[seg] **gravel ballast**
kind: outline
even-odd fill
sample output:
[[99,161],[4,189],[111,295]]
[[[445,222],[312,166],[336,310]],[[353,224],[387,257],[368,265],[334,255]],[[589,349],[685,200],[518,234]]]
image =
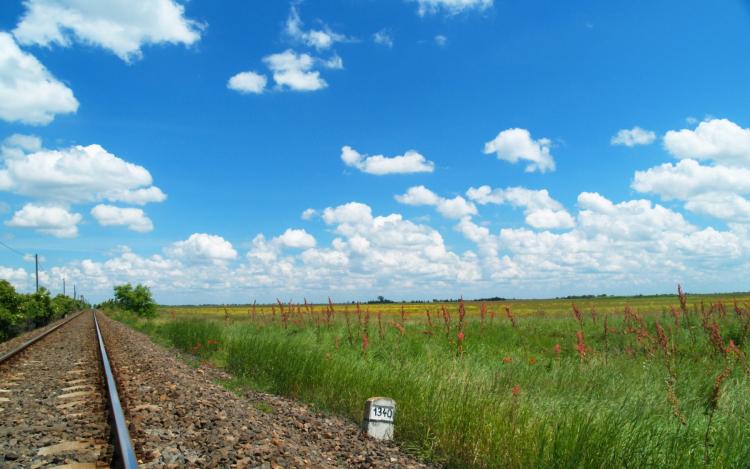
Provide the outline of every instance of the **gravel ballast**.
[[101,455],[106,454],[109,429],[106,419],[104,394],[92,314],[88,311],[29,347],[0,366],[0,468],[72,467],[81,469],[94,468]]

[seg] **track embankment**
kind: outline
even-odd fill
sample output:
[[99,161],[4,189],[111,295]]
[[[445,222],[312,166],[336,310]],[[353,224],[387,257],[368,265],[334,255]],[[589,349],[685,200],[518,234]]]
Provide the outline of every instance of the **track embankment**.
[[[209,373],[215,378],[223,377],[220,371],[195,369],[176,359],[174,354],[153,344],[148,337],[99,314],[99,323],[115,373],[132,440],[142,462],[141,467],[167,468],[194,467],[243,469],[253,467],[268,469],[317,468],[422,468],[426,465],[401,452],[395,444],[379,442],[363,436],[358,426],[343,419],[316,412],[308,406],[284,399],[259,393],[248,393],[242,398],[209,381]],[[253,404],[267,411],[258,410]]]
[[[86,312],[0,365],[0,468],[17,468],[63,467],[83,469],[96,467],[96,463],[107,451],[109,434],[102,377],[92,313]],[[39,335],[40,331],[33,331],[32,336]]]

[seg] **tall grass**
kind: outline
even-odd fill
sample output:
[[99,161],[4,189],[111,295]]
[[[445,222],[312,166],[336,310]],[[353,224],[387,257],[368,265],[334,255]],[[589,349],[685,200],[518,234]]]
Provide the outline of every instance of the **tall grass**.
[[[382,395],[397,400],[396,438],[418,454],[457,468],[511,467],[524,468],[683,467],[747,468],[750,463],[750,384],[744,364],[744,331],[750,316],[740,305],[738,313],[708,306],[701,312],[698,305],[682,313],[683,326],[668,328],[673,314],[606,311],[595,324],[594,317],[583,313],[523,315],[498,314],[491,323],[471,314],[460,318],[463,337],[459,340],[459,308],[447,307],[453,322],[449,334],[445,324],[429,323],[426,314],[411,311],[402,327],[397,316],[386,326],[382,337],[371,324],[366,354],[361,336],[349,343],[345,315],[341,306],[331,315],[292,310],[283,315],[232,316],[231,323],[195,318],[143,323],[139,326],[163,337],[180,349],[223,364],[237,379],[265,391],[300,399],[359,421],[366,398]],[[711,333],[715,324],[721,341],[719,353]],[[582,357],[578,331],[588,354]],[[717,378],[729,368],[724,380],[718,385]],[[281,324],[287,316],[297,322]],[[561,348],[559,362],[554,346]],[[730,350],[730,337],[737,351]]]

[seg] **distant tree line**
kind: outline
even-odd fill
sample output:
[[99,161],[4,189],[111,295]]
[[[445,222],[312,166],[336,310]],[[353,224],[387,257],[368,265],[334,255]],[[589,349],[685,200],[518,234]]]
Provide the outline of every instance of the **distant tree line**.
[[76,301],[72,298],[61,293],[52,298],[50,291],[44,287],[40,287],[38,292],[23,294],[18,293],[12,285],[6,280],[0,278],[0,340],[8,340],[23,331],[30,330],[43,326],[55,319],[77,310],[86,308],[90,305],[80,300]]
[[96,306],[100,309],[128,311],[142,317],[153,317],[157,315],[157,304],[153,298],[149,287],[139,284],[135,288],[129,283],[122,285],[114,286],[114,298],[103,302]]
[[[592,299],[597,298],[608,297],[608,295],[606,294],[601,294],[599,295],[571,295],[563,297],[556,297],[556,299],[569,299],[573,300],[578,299]],[[644,296],[642,295],[635,295],[638,296]]]

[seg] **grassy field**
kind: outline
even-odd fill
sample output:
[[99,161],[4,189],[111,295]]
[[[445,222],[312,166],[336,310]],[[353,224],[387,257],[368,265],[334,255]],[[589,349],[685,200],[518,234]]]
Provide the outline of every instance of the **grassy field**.
[[571,300],[517,301],[490,303],[445,304],[373,305],[343,305],[236,307],[229,308],[187,307],[164,309],[157,319],[146,321],[122,314],[117,317],[161,341],[192,354],[208,366],[221,365],[236,377],[233,387],[249,387],[306,401],[359,422],[365,400],[378,395],[397,400],[396,439],[416,453],[455,468],[511,467],[516,468],[690,467],[738,468],[750,466],[750,375],[744,353],[750,320],[750,298],[745,294],[738,296],[647,297],[578,299],[575,312]]

